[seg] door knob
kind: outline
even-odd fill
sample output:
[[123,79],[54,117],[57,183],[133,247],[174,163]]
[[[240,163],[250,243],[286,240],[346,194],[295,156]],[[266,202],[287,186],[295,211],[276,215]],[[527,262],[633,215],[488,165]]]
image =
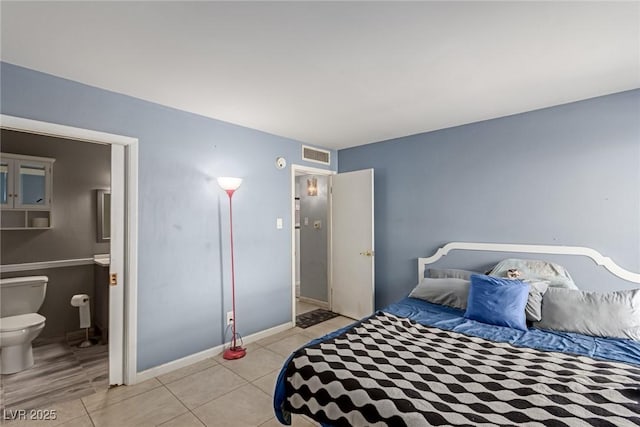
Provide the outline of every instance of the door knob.
[[366,256],[370,257],[374,255],[374,252],[372,251],[367,251],[363,252],[360,252],[360,255]]

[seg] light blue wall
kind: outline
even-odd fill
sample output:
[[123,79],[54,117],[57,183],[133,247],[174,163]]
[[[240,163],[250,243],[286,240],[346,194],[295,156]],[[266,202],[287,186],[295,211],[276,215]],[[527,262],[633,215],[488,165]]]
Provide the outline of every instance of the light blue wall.
[[[416,257],[429,255],[445,242],[458,241],[575,245],[591,247],[612,258],[620,265],[633,271],[640,271],[640,89],[565,105],[338,151],[340,172],[375,167],[376,306],[381,307],[403,296],[417,283]],[[606,288],[607,284],[599,283],[598,288]]]
[[[246,335],[291,321],[291,214],[290,169],[278,170],[273,166],[277,156],[284,156],[291,163],[302,164],[300,142],[188,113],[15,66],[1,63],[1,112],[6,114],[139,138],[139,209],[138,370],[144,370],[218,345],[223,342],[224,313],[230,309],[228,221],[228,197],[216,186],[215,177],[227,175],[244,177],[243,184],[233,197],[236,257],[237,316],[239,332]],[[276,230],[276,217],[284,217],[284,229]]]

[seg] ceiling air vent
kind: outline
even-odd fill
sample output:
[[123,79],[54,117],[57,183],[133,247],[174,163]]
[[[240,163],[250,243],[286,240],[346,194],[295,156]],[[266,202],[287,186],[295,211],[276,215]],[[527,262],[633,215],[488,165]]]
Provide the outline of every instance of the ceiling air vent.
[[315,148],[308,147],[303,145],[302,148],[302,159],[307,161],[329,165],[330,163],[330,152],[328,151]]

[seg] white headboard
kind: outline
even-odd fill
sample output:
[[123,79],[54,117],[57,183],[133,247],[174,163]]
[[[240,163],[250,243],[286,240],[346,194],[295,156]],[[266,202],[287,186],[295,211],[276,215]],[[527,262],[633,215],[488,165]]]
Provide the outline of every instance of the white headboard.
[[520,253],[535,253],[559,255],[576,255],[589,257],[598,265],[602,266],[618,277],[625,280],[636,283],[640,283],[640,273],[632,272],[623,268],[618,265],[610,258],[604,256],[595,250],[588,247],[521,244],[478,243],[468,242],[450,242],[439,248],[434,254],[429,257],[423,258],[418,258],[418,277],[423,278],[426,266],[434,263],[441,258],[447,255],[451,250],[463,250]]

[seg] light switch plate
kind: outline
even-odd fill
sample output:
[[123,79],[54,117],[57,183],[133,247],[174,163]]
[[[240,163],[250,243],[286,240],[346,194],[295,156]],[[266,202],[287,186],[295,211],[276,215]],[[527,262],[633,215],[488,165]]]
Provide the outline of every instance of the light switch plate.
[[276,223],[276,228],[278,229],[282,229],[283,227],[283,219],[281,218],[277,218]]

